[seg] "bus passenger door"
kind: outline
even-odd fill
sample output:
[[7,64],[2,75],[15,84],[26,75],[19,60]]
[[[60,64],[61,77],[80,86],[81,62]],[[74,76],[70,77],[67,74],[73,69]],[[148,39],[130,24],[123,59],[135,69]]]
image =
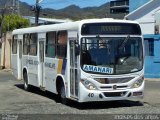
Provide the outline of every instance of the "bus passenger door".
[[17,64],[18,60],[17,62],[18,57],[17,53],[18,49],[17,50],[18,42],[18,35],[14,35],[13,37],[12,46],[12,54],[11,58],[12,56],[11,61],[11,66],[13,73],[16,78],[18,78],[18,62]]
[[23,35],[18,35],[18,40],[17,53],[17,64],[18,62],[17,66],[18,70],[17,68],[18,74],[18,79],[22,79],[22,53],[23,49],[22,48],[22,43]]
[[78,79],[79,81],[78,76],[78,56],[76,54],[77,38],[78,40],[77,36],[77,32],[75,31],[69,31],[68,33],[69,41],[70,57],[69,55],[70,62],[70,66],[69,64],[70,68],[70,91],[71,97],[78,98],[78,82],[79,84]]
[[44,73],[44,41],[43,40],[45,39],[41,39],[41,41],[39,38],[39,44],[38,42],[39,46],[39,52],[38,50],[39,55],[39,59],[38,62],[39,60],[38,69],[38,79],[40,88],[43,90],[45,89]]

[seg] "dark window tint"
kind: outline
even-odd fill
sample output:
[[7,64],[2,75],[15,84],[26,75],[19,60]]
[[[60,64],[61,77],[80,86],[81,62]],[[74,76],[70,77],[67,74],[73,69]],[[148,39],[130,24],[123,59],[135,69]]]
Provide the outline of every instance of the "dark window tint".
[[32,33],[31,35],[30,33],[30,45],[29,54],[35,56],[37,55],[37,34],[36,33]]
[[57,52],[56,50],[57,54],[57,57],[61,58],[65,58],[67,53],[67,31],[59,31],[57,35]]
[[29,51],[29,47],[30,35],[28,34],[24,34],[23,39],[23,55],[27,55]]
[[56,39],[56,32],[50,32],[46,34],[48,35],[47,36],[46,39],[47,37],[46,42],[46,52],[45,50],[46,57],[49,57],[54,58],[55,56],[55,54],[56,50],[55,52],[56,48],[56,41],[55,43]]
[[84,35],[111,35],[109,34],[114,35],[116,34],[121,35],[141,35],[141,30],[139,25],[137,24],[121,23],[87,23],[82,25],[82,29],[81,34]]
[[12,49],[12,54],[17,54],[17,35],[15,35],[13,36]]

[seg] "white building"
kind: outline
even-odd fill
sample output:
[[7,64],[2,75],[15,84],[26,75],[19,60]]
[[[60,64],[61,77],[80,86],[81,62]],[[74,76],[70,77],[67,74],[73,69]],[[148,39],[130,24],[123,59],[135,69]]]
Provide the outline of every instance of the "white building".
[[132,12],[126,16],[125,17],[126,19],[138,21],[140,23],[142,30],[142,32],[144,36],[144,44],[145,50],[144,48],[145,54],[145,77],[148,78],[160,78],[160,53],[159,55],[160,47],[160,0],[150,0],[145,4]]
[[125,15],[125,19],[134,20],[139,22],[142,28],[143,35],[144,34],[155,34],[156,30],[155,32],[156,15],[160,10],[160,0],[151,0],[145,4],[137,9],[130,13],[126,16]]

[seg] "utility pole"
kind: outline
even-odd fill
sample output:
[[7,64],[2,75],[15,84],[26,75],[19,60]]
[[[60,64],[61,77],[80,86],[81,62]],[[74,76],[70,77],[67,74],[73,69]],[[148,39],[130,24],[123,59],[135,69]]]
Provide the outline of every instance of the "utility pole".
[[[3,7],[1,10],[1,17],[2,17],[0,25],[0,39],[2,40],[3,30],[4,22],[4,18],[6,10],[6,4],[4,9]],[[2,42],[3,41],[1,41],[1,42]]]
[[13,8],[13,13],[15,13],[19,15],[20,14],[19,9],[19,0],[13,0],[13,6],[12,4]]
[[39,4],[40,4],[40,2],[44,1],[42,0],[36,0],[35,11],[35,25],[38,26],[38,23],[40,11],[41,8]]

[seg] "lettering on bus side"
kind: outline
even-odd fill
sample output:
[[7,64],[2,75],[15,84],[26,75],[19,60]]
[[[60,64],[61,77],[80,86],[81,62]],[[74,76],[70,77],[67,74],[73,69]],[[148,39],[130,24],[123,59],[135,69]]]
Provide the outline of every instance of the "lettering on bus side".
[[[40,63],[38,61],[29,59],[26,59],[26,64],[34,65],[38,65]],[[45,62],[45,67],[52,68],[52,69],[56,69],[56,67],[55,63],[51,63]]]
[[38,65],[38,61],[34,60],[26,59],[26,64],[34,65]]
[[55,63],[51,63],[45,62],[45,67],[51,68],[55,69],[56,67],[55,68]]

